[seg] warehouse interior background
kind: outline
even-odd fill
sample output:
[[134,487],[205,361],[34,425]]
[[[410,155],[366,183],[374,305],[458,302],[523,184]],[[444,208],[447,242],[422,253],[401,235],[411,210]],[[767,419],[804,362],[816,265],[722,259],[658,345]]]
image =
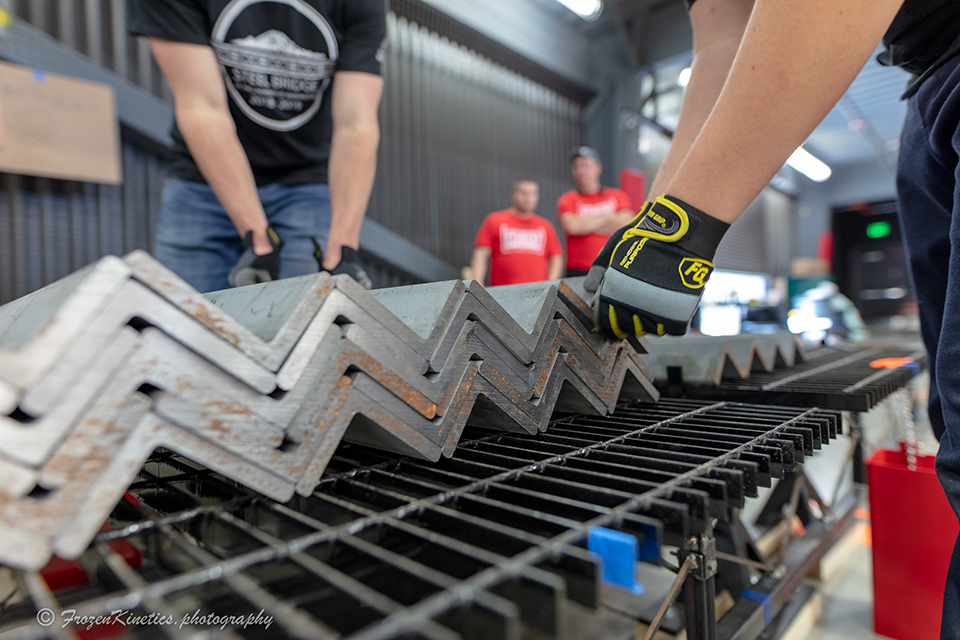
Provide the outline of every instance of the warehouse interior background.
[[[591,145],[604,160],[603,184],[618,187],[624,173],[643,173],[648,185],[666,155],[678,120],[692,51],[692,35],[684,0],[603,0],[601,13],[585,19],[557,0],[390,0],[377,176],[361,238],[363,263],[377,288],[458,279],[470,261],[475,235],[485,215],[508,206],[511,186],[519,175],[532,176],[540,185],[539,213],[557,225],[556,198],[573,187],[567,152],[577,145]],[[895,169],[905,105],[900,99],[909,75],[871,60],[803,148],[830,169],[815,179],[786,165],[725,237],[714,262],[725,273],[708,293],[698,321],[703,334],[732,335],[751,322],[755,330],[785,327],[791,305],[794,320],[804,318],[802,296],[831,281],[855,305],[871,336],[898,344],[919,345],[919,326],[896,221]],[[171,137],[172,97],[144,39],[127,35],[124,0],[3,0],[14,19],[0,29],[0,61],[108,85],[115,92],[122,153],[122,183],[115,185],[0,172],[0,305],[21,298],[105,256],[153,249]],[[870,552],[861,526],[855,542],[844,548],[854,567],[823,591],[820,622],[802,638],[874,639],[871,624]],[[869,443],[875,449],[896,441],[897,410],[887,406],[864,422],[883,425]],[[915,385],[917,428],[925,454],[937,447],[923,418],[923,380]],[[789,330],[820,340],[828,333],[821,324],[799,322]],[[842,452],[829,452],[827,465],[841,463]],[[842,337],[858,341],[859,323]]]
[[[391,3],[377,177],[362,243],[381,284],[453,278],[468,263],[474,235],[485,214],[506,206],[511,182],[519,175],[530,175],[541,182],[540,214],[556,222],[555,199],[571,187],[566,152],[576,144],[596,147],[604,161],[603,184],[617,187],[622,169],[640,170],[651,180],[667,150],[682,100],[681,72],[691,63],[692,36],[683,1],[608,0],[598,18],[587,22],[556,0],[395,0]],[[12,0],[15,21],[0,40],[0,59],[108,84],[116,91],[123,146],[123,185],[107,186],[4,174],[0,205],[0,301],[10,301],[68,274],[100,256],[151,248],[164,177],[164,151],[170,145],[171,96],[144,40],[126,34],[123,0]],[[834,171],[828,180],[816,183],[787,166],[727,237],[717,259],[718,268],[788,277],[792,259],[823,257],[822,236],[833,231],[833,210],[895,200],[894,168],[905,105],[898,100],[908,77],[903,71],[869,62],[841,102],[803,146]]]

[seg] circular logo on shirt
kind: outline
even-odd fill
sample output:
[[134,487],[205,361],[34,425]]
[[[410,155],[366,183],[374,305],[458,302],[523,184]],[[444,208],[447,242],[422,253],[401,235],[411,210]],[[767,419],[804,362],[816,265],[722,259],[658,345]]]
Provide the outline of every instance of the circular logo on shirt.
[[331,83],[339,53],[335,34],[327,21],[318,11],[303,0],[233,0],[224,9],[213,28],[211,43],[221,65],[228,92],[245,115],[264,128],[284,132],[293,131],[311,120],[319,110],[326,91]]

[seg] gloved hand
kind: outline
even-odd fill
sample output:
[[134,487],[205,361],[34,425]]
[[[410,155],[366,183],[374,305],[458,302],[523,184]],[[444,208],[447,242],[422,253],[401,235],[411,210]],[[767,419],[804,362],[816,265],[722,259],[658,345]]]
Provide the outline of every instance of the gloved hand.
[[590,292],[599,289],[598,326],[603,334],[621,340],[629,335],[684,335],[702,297],[703,288],[714,269],[712,261],[718,245],[730,225],[710,216],[681,200],[668,196],[661,196],[651,203],[647,203],[630,223],[613,234],[596,259],[584,285]]
[[267,235],[272,247],[272,252],[258,256],[253,249],[253,231],[248,231],[243,241],[243,250],[238,261],[228,276],[228,282],[233,287],[243,286],[276,280],[278,279],[281,265],[280,258],[280,251],[283,246],[282,242],[274,229],[267,227]]
[[320,271],[327,271],[333,275],[347,275],[351,277],[366,290],[373,289],[373,283],[363,268],[358,253],[352,248],[348,246],[341,246],[341,259],[337,266],[331,270],[327,270],[323,268],[323,254],[321,249],[314,239],[315,251],[315,256],[320,266]]

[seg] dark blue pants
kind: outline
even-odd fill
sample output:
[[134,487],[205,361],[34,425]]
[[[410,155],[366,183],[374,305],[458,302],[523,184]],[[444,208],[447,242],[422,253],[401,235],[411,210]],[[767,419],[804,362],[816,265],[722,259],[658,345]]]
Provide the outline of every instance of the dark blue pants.
[[[928,354],[931,373],[929,418],[941,443],[936,462],[938,477],[955,513],[960,517],[960,161],[960,59],[959,55],[931,76],[910,100],[902,135],[897,179],[900,217],[912,279],[918,299],[922,333]],[[960,640],[960,544],[959,540],[953,551],[946,584],[941,631],[941,640]]]

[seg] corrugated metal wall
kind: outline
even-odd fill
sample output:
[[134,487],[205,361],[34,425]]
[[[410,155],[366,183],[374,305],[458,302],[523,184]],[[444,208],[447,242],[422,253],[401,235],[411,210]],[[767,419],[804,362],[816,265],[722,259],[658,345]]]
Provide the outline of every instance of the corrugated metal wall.
[[[582,140],[582,105],[451,41],[391,13],[388,24],[390,40],[385,68],[386,86],[381,112],[382,137],[378,176],[368,216],[456,267],[468,264],[474,236],[485,213],[508,206],[510,185],[519,174],[529,174],[541,181],[541,213],[555,220],[554,201],[570,184],[565,152]],[[112,187],[0,174],[0,304],[34,290],[103,255],[151,247],[164,174],[163,163],[155,151],[126,136],[123,144],[125,185]],[[154,94],[169,100],[169,93],[144,41],[127,36],[124,25],[125,0],[13,0],[14,15]],[[381,263],[371,264],[377,284],[400,284],[406,279]]]
[[582,140],[582,106],[416,24],[390,14],[388,21],[389,44],[385,69],[386,82],[381,114],[382,137],[377,180],[370,209],[370,217],[457,267],[468,264],[474,236],[486,213],[508,207],[512,182],[523,173],[540,180],[541,196],[540,214],[556,221],[555,200],[572,185],[565,154]]

